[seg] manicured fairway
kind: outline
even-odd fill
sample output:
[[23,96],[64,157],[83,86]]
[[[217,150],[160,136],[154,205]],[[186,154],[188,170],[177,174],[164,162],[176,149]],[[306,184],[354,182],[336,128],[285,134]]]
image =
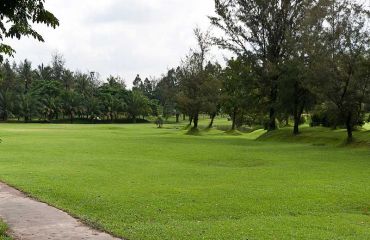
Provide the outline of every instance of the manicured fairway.
[[[42,200],[65,210],[95,226],[129,239],[304,239],[370,239],[370,148],[365,147],[357,148],[326,146],[322,144],[263,141],[253,141],[261,132],[239,136],[227,135],[220,131],[203,132],[201,136],[190,136],[174,125],[168,125],[163,129],[156,129],[154,125],[41,125],[1,124],[0,135],[3,141],[0,145],[0,179]],[[360,137],[370,136],[370,132],[363,132]]]

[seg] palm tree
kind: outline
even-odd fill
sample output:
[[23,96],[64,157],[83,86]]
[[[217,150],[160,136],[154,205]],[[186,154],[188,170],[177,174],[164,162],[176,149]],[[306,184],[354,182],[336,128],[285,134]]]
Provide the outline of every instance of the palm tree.
[[52,78],[52,68],[50,66],[46,66],[45,68],[44,64],[40,64],[35,71],[35,74],[38,80],[46,81],[50,81]]
[[75,115],[79,112],[81,105],[81,100],[78,94],[72,91],[67,91],[69,92],[64,92],[61,99],[62,99],[62,108],[65,114],[69,116],[70,118],[70,122],[73,123]]
[[20,97],[20,102],[19,100],[20,106],[20,113],[24,118],[24,120],[27,124],[27,122],[31,121],[33,116],[38,114],[40,107],[40,102],[38,97],[35,93],[29,92],[28,93],[22,94]]

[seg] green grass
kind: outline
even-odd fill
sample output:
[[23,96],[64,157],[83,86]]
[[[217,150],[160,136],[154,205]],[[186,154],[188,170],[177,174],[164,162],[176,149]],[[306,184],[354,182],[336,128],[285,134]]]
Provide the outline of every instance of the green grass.
[[[153,125],[77,125],[5,124],[0,126],[0,134],[3,141],[0,145],[0,179],[26,192],[39,199],[69,212],[94,226],[132,240],[141,239],[339,239],[370,239],[370,148],[337,147],[345,136],[344,132],[333,132],[329,130],[321,134],[321,129],[303,129],[304,133],[296,138],[289,137],[288,129],[262,136],[265,132],[261,130],[248,134],[226,134],[218,130],[202,131],[196,135],[188,135],[181,125],[165,125],[163,129],[158,129]],[[370,138],[370,132],[355,132],[355,138]],[[318,144],[310,142],[320,133]],[[283,138],[292,140],[279,142]]]
[[7,236],[6,231],[7,233],[8,228],[6,224],[1,221],[0,222],[0,240],[11,240],[11,238]]
[[[258,140],[265,141],[291,142],[298,143],[310,143],[319,146],[343,146],[347,144],[347,134],[345,129],[334,130],[327,128],[319,127],[311,128],[307,126],[302,126],[300,134],[296,136],[292,136],[292,128],[284,128],[279,130],[279,131],[267,133],[259,137]],[[359,130],[354,133],[354,142],[350,146],[370,147],[370,129],[369,131],[366,124],[363,130]]]

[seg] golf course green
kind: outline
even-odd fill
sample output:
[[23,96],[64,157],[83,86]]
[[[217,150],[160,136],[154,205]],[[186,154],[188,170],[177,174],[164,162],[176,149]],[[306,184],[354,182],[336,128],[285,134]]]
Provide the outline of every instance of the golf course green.
[[92,226],[126,239],[242,239],[246,240],[261,239],[370,239],[370,132],[366,130],[355,133],[355,139],[359,139],[359,144],[344,146],[345,132],[304,127],[300,136],[291,138],[291,129],[283,129],[269,135],[261,130],[250,133],[228,134],[219,130],[202,131],[195,135],[188,135],[183,125],[170,124],[159,130],[154,124],[130,125],[96,125],[0,124],[0,180],[25,192],[37,199],[64,210]]

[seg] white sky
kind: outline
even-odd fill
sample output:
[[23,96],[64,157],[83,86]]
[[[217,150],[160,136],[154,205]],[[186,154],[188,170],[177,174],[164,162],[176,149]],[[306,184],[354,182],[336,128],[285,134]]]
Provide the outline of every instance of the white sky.
[[[103,79],[110,75],[121,75],[129,86],[138,72],[142,78],[153,76],[158,77],[168,69],[177,66],[182,58],[187,54],[190,47],[194,47],[195,43],[193,32],[194,27],[198,26],[205,30],[210,26],[208,16],[214,14],[214,0],[46,0],[46,8],[51,11],[59,18],[61,26],[55,30],[41,26],[36,27],[45,38],[46,43],[40,43],[35,40],[24,38],[20,41],[16,40],[7,41],[17,50],[14,60],[18,62],[26,58],[32,61],[34,67],[42,63],[50,63],[51,55],[56,52],[63,54],[66,60],[66,66],[72,70],[89,71],[95,71],[100,73]],[[224,54],[214,53],[215,58],[219,59]],[[357,0],[365,2],[370,0]]]
[[189,48],[194,46],[193,29],[196,25],[206,30],[209,25],[208,15],[213,15],[214,7],[214,0],[46,0],[46,8],[51,11],[59,18],[61,26],[55,30],[41,26],[36,27],[44,37],[46,42],[41,44],[35,40],[24,38],[19,41],[14,40],[8,41],[17,51],[14,60],[18,62],[26,58],[32,61],[34,67],[42,62],[49,63],[52,55],[56,51],[64,55],[67,67],[73,70],[90,71],[99,72],[103,78],[111,74],[123,76],[129,86],[138,72],[142,77],[159,76],[169,68],[177,66],[182,58],[188,53]]

